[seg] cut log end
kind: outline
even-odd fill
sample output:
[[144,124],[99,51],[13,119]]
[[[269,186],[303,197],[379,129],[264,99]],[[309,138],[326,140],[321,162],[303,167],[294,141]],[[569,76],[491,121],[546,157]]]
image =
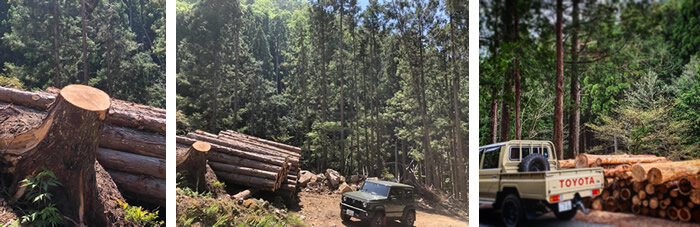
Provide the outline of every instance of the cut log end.
[[198,141],[193,144],[192,143],[192,148],[196,150],[197,151],[205,153],[205,154],[208,153],[211,148],[211,146],[209,143],[200,141]]
[[91,87],[83,85],[69,85],[60,90],[60,95],[68,102],[77,107],[90,111],[103,113],[101,119],[104,120],[104,115],[110,106],[110,99],[108,95],[104,92],[98,89]]

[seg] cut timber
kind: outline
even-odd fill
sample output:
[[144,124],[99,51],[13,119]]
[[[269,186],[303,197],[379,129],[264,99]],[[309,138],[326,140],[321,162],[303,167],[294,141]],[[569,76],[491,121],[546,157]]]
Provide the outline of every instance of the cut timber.
[[[247,186],[262,189],[268,191],[274,191],[275,181],[273,180],[252,176],[243,175],[234,173],[221,172],[217,172],[217,176],[223,180],[231,182],[235,184]],[[216,171],[213,167],[212,169]]]
[[694,211],[693,209],[692,216],[692,220],[696,222],[700,222],[700,209],[695,209]]
[[212,162],[217,162],[227,164],[235,165],[269,171],[274,172],[280,172],[282,169],[281,165],[277,165],[254,160],[247,159],[236,156],[223,153],[215,152],[210,152],[208,159]]
[[[16,161],[16,166],[12,182],[16,185],[22,180],[34,175],[45,168],[54,172],[57,178],[64,186],[52,193],[56,202],[56,206],[64,216],[68,217],[82,225],[88,224],[98,226],[106,226],[109,218],[103,202],[98,199],[99,195],[96,179],[95,163],[99,137],[103,128],[103,121],[110,106],[110,100],[108,95],[97,89],[82,85],[70,85],[61,90],[55,101],[51,106],[45,119],[39,128],[48,128],[44,135],[38,138],[40,142],[32,147],[28,147]],[[16,190],[20,194],[25,190]]]
[[48,109],[51,104],[55,99],[55,95],[47,93],[41,92],[30,92],[24,91],[8,88],[0,87],[0,101],[2,102],[24,106],[30,107],[39,110],[44,110]]
[[649,199],[649,206],[651,209],[655,209],[658,208],[659,202],[659,200],[655,197],[653,197]]
[[631,165],[627,164],[622,164],[613,168],[605,169],[604,170],[604,176],[607,177],[617,177],[622,173],[631,171]]
[[[217,139],[212,139],[211,137],[203,136],[195,134],[189,133],[188,136],[190,138],[184,137],[177,137],[178,143],[189,145],[193,144],[196,140],[207,142],[209,142],[212,148],[212,151],[223,153],[231,156],[235,156],[246,159],[251,160],[272,164],[277,166],[281,166],[285,163],[285,159],[280,157],[274,156],[255,153],[237,149],[229,147],[224,144],[217,143]],[[191,138],[190,134],[193,136]]]
[[574,159],[570,159],[566,160],[560,160],[558,161],[560,166],[560,168],[576,168],[575,161]]
[[97,149],[97,157],[98,162],[107,169],[136,174],[150,176],[158,178],[165,179],[166,173],[165,159],[156,158],[109,149],[101,147]]
[[253,189],[248,189],[243,191],[242,191],[232,196],[235,199],[240,200],[244,200],[251,197],[251,196],[257,192],[257,190]]
[[620,196],[621,200],[625,201],[630,199],[631,195],[631,193],[629,189],[627,188],[622,188],[620,191]]
[[683,208],[678,208],[678,219],[681,221],[687,222],[691,220],[692,216],[692,215],[689,208],[685,207],[681,207]]
[[160,205],[160,206],[164,207],[166,202],[166,195],[165,197],[166,186],[165,179],[160,179],[127,173],[116,171],[112,171],[108,170],[109,174],[120,189],[122,191],[126,192],[127,195],[132,195],[141,200]]
[[655,186],[652,184],[647,184],[645,187],[645,192],[649,195],[651,195],[655,193]]
[[289,145],[276,142],[259,138],[250,136],[233,131],[229,130],[222,132],[224,133],[231,136],[244,138],[257,141],[261,143],[262,143],[277,147],[287,150],[293,151],[297,153],[301,153],[301,148]]
[[593,201],[591,207],[595,210],[602,210],[603,208],[603,199],[599,197],[596,197]]
[[[673,180],[677,180],[689,175],[694,175],[700,173],[700,160],[697,162],[693,161],[689,162],[674,162],[675,165],[665,166],[659,166],[650,168],[647,173],[647,178],[651,184],[660,184],[669,181]],[[690,184],[690,182],[687,183]]]
[[640,163],[667,162],[668,160],[663,157],[658,157],[651,155],[599,155],[583,154],[579,154],[576,158],[576,168],[582,168],[594,166],[609,165],[629,164]]
[[276,181],[280,177],[278,173],[262,170],[251,168],[232,165],[215,162],[209,162],[209,164],[215,172],[220,172],[220,171],[239,174],[244,175],[258,177]]
[[142,155],[164,159],[166,156],[166,141],[165,137],[159,134],[150,132],[138,131],[129,128],[117,127],[109,125],[105,125],[104,129],[101,135],[100,146],[103,147]]
[[245,143],[250,145],[251,146],[257,147],[268,150],[278,152],[283,155],[287,155],[291,157],[296,157],[297,159],[300,155],[300,154],[293,151],[285,150],[278,147],[277,147],[262,143],[258,143],[258,142],[231,136],[223,133],[219,133],[221,134],[217,136],[218,139],[226,141],[233,141]]
[[[247,154],[252,154],[262,156],[268,159],[274,158],[279,160],[284,161],[286,157],[291,156],[286,154],[271,150],[264,149],[259,147],[251,146],[245,143],[240,142],[231,140],[222,140],[211,136],[201,132],[193,133],[191,132],[187,134],[187,137],[198,140],[208,142],[212,144],[220,145],[235,150],[240,151],[236,153]],[[290,157],[290,161],[295,165],[299,166],[299,161],[298,157]],[[242,157],[244,155],[238,155]]]
[[176,162],[176,170],[185,182],[178,182],[198,191],[202,191],[206,190],[206,176],[207,155],[211,147],[209,143],[198,141],[191,145],[191,146],[185,153],[177,153]]
[[[648,179],[647,175],[651,169],[655,168],[664,167],[679,167],[685,169],[691,169],[700,170],[700,160],[692,160],[690,161],[672,162],[658,163],[654,163],[636,164],[632,166],[632,173],[634,181],[643,181]],[[659,179],[656,179],[656,181],[651,183],[655,184],[659,184],[664,182],[657,183]],[[659,177],[658,175],[654,177]]]
[[676,207],[670,206],[665,210],[667,211],[667,215],[666,215],[669,219],[674,221],[677,220],[678,220],[678,209]]
[[689,198],[692,203],[700,205],[700,189],[693,189],[690,194],[689,197]]
[[635,214],[640,214],[641,210],[641,206],[638,204],[633,204],[631,208],[632,212]]

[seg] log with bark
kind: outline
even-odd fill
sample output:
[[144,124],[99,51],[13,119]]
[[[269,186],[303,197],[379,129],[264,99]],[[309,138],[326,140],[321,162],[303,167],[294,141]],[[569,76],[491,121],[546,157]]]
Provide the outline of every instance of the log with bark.
[[[632,174],[635,181],[643,181],[648,179],[648,175],[652,169],[658,168],[656,169],[658,170],[653,170],[654,178],[653,184],[658,184],[666,182],[672,180],[677,179],[681,176],[687,175],[690,172],[694,172],[692,174],[696,174],[700,167],[700,160],[690,160],[692,161],[670,162],[656,163],[652,163],[636,164],[632,166]],[[676,174],[678,171],[668,171],[667,167],[678,167],[681,173]],[[664,172],[662,174],[661,171],[657,169],[662,167]]]
[[644,163],[665,162],[669,161],[663,157],[658,157],[651,155],[599,155],[583,154],[579,154],[576,158],[576,167],[579,168],[591,167],[605,165],[633,164],[638,163]]
[[560,168],[576,168],[576,163],[574,159],[569,159],[565,160],[561,160],[557,161],[559,162]]

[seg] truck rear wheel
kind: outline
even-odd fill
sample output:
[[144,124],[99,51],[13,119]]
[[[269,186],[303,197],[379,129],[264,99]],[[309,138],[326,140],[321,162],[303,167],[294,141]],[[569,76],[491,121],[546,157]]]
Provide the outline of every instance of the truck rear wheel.
[[550,170],[550,167],[548,162],[546,158],[542,155],[538,153],[532,153],[523,158],[519,165],[519,167],[518,171],[521,172],[529,172],[546,171]]
[[523,219],[524,215],[521,202],[519,198],[516,194],[507,194],[503,199],[501,203],[502,216],[502,220],[506,227],[510,227],[517,226],[519,222]]
[[561,220],[565,220],[566,221],[570,220],[576,215],[577,211],[577,209],[571,209],[571,210],[563,212],[554,212],[556,217]]

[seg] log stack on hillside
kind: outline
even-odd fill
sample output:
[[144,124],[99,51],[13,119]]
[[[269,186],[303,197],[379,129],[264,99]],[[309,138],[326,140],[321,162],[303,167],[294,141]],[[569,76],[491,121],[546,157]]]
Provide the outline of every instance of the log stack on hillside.
[[594,167],[599,166],[604,168],[605,179],[603,192],[598,196],[590,199],[587,203],[589,207],[595,210],[604,210],[614,212],[625,212],[687,222],[700,222],[700,160],[671,162],[665,158],[651,155],[595,155],[581,154],[575,160],[576,166],[570,168]]
[[177,141],[180,146],[189,146],[198,141],[208,142],[211,146],[207,157],[208,164],[214,171],[219,179],[227,183],[249,187],[257,190],[273,192],[289,195],[294,195],[297,191],[297,181],[300,171],[300,148],[263,139],[246,135],[232,131],[222,131],[217,135],[198,130],[188,133],[186,137],[178,136]]
[[[99,139],[99,146],[96,152],[97,161],[106,169],[122,193],[131,198],[163,206],[165,202],[165,158],[166,154],[165,135],[166,123],[165,110],[149,106],[137,104],[113,98],[109,100],[111,105],[103,117],[104,123]],[[0,87],[0,104],[16,109],[16,114],[21,115],[33,114],[42,119],[47,115],[47,111],[55,100],[61,90],[49,87],[46,91],[30,92]],[[0,140],[0,147],[6,146],[12,141],[16,142],[18,138],[12,138],[8,140]],[[34,135],[26,140],[36,140]],[[13,171],[12,166],[4,171]],[[14,116],[19,119],[26,116]]]

